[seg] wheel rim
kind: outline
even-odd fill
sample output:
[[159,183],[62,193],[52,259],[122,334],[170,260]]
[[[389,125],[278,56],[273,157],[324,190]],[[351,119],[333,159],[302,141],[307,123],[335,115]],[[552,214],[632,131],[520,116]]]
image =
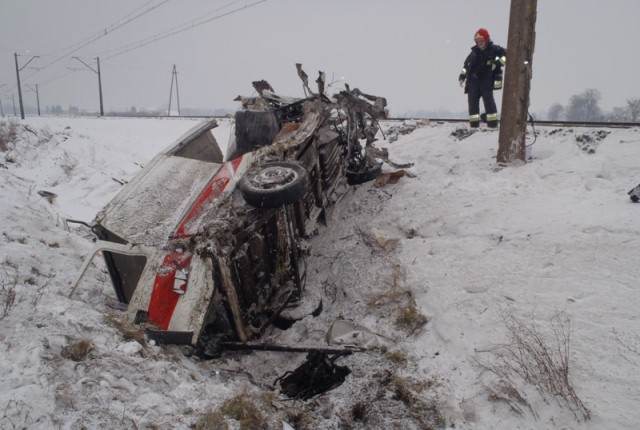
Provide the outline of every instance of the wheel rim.
[[251,179],[251,183],[256,187],[262,189],[273,189],[285,186],[295,181],[298,175],[293,169],[281,166],[269,166],[264,168],[263,168],[255,175]]

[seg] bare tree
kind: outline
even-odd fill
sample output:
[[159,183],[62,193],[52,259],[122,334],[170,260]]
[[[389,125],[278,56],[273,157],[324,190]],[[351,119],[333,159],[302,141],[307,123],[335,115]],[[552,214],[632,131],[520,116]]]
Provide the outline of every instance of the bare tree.
[[613,122],[624,122],[630,120],[630,110],[626,107],[614,107],[611,112],[606,115],[606,120]]
[[554,103],[549,109],[548,112],[548,116],[549,120],[553,121],[557,121],[561,119],[564,113],[565,109],[562,105],[558,103]]
[[633,98],[627,100],[627,105],[630,117],[632,122],[637,122],[640,118],[640,98]]
[[597,121],[602,119],[603,115],[599,103],[601,96],[600,92],[595,89],[587,89],[582,93],[572,96],[566,111],[566,118],[571,121]]

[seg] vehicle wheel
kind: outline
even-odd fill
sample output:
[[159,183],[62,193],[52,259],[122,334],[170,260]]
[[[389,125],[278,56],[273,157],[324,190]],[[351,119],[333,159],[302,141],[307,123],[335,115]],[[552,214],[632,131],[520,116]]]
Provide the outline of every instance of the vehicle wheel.
[[265,163],[250,169],[239,182],[239,188],[246,202],[253,206],[261,208],[275,208],[295,202],[301,199],[306,193],[308,181],[308,174],[305,168],[298,163],[290,161],[276,161]]
[[346,174],[347,180],[349,185],[355,185],[364,183],[372,180],[378,177],[382,170],[382,163],[377,163],[372,166],[367,166],[361,171],[356,172],[348,170]]

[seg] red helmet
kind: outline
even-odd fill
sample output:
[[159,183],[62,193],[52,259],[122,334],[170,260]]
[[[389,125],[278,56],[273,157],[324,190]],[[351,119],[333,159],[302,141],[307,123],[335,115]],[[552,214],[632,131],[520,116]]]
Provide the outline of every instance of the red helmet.
[[483,28],[479,28],[481,29],[477,30],[474,36],[474,38],[479,37],[483,38],[487,43],[490,39],[489,31]]

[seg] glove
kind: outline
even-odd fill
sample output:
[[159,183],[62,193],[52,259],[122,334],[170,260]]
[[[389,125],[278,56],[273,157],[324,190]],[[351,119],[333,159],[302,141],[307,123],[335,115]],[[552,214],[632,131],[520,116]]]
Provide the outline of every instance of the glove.
[[494,90],[498,90],[502,89],[502,80],[495,80],[493,86]]
[[461,73],[458,78],[458,79],[460,86],[463,86],[464,82],[466,78],[466,74],[462,73]]

